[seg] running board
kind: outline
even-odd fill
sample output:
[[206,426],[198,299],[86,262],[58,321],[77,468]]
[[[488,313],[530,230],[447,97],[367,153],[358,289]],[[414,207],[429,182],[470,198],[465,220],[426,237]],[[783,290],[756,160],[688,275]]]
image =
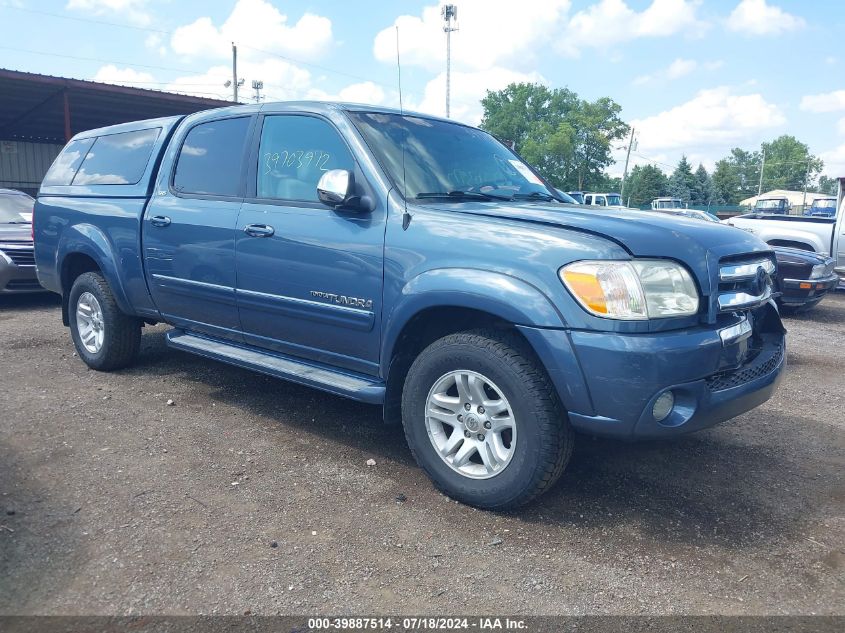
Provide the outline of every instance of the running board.
[[300,360],[203,336],[194,335],[175,328],[166,334],[166,342],[169,347],[245,368],[286,380],[367,403],[380,404],[384,402],[386,388],[383,382],[358,374],[352,374],[310,364]]

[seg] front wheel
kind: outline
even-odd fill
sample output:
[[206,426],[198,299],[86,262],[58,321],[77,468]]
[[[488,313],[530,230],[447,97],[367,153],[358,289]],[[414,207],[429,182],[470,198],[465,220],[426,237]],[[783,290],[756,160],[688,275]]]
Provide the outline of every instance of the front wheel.
[[571,454],[573,434],[548,378],[525,343],[514,334],[483,330],[451,334],[433,343],[420,354],[410,368],[404,387],[402,409],[406,438],[417,462],[444,493],[464,503],[486,509],[507,509],[526,503],[547,489],[559,478]]
[[117,305],[110,287],[101,274],[94,272],[89,272],[81,275],[75,280],[69,295],[69,322],[72,338],[78,355],[90,368],[102,371],[110,371],[128,366],[135,360],[140,347],[141,325],[140,320],[122,313]]

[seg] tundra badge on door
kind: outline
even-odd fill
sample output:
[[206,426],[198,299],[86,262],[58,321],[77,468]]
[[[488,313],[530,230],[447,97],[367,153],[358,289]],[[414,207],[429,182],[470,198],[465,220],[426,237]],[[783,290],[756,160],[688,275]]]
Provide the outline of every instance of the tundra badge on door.
[[312,290],[311,295],[316,298],[323,299],[335,304],[358,308],[371,309],[373,306],[373,300],[341,295],[320,291]]

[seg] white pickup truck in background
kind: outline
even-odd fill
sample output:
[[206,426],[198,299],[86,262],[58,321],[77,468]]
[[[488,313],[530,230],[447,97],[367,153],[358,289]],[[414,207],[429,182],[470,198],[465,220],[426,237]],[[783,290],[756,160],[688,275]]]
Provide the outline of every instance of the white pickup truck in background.
[[845,220],[845,205],[843,205],[843,188],[845,188],[845,177],[839,179],[839,193],[837,197],[837,212],[834,217],[798,216],[773,214],[754,213],[733,217],[722,222],[752,233],[770,245],[792,247],[832,256],[836,259],[836,270],[841,280],[845,280]]

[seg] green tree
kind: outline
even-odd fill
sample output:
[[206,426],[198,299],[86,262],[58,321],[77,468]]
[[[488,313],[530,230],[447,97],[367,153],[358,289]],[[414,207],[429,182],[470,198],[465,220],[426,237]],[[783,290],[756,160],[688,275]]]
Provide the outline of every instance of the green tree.
[[765,164],[763,176],[763,191],[776,189],[799,190],[813,186],[823,167],[823,161],[817,157],[810,154],[808,145],[801,142],[791,135],[782,135],[771,142],[762,144],[761,148],[765,153]]
[[698,181],[692,171],[691,165],[684,154],[669,179],[668,184],[668,194],[687,202],[693,202],[696,189],[698,185]]
[[695,172],[694,175],[696,181],[691,200],[693,204],[702,206],[717,203],[718,201],[714,185],[712,179],[703,164],[699,164],[699,166]]
[[759,152],[749,152],[735,147],[729,156],[718,161],[712,177],[716,197],[721,203],[735,205],[746,198],[756,195],[760,170],[761,156]]
[[481,127],[501,139],[513,141],[518,152],[560,189],[593,189],[605,182],[604,169],[613,162],[611,155],[612,142],[624,137],[629,128],[619,117],[622,108],[608,97],[591,102],[580,99],[577,94],[566,88],[551,89],[539,84],[520,83],[510,85],[499,91],[489,91],[482,101],[484,112]]
[[838,181],[836,178],[832,178],[826,175],[821,175],[818,182],[816,189],[817,192],[829,195],[838,195]]
[[636,165],[628,175],[626,182],[626,200],[622,201],[634,207],[639,207],[647,205],[655,198],[665,196],[668,189],[668,179],[661,169],[653,165]]

